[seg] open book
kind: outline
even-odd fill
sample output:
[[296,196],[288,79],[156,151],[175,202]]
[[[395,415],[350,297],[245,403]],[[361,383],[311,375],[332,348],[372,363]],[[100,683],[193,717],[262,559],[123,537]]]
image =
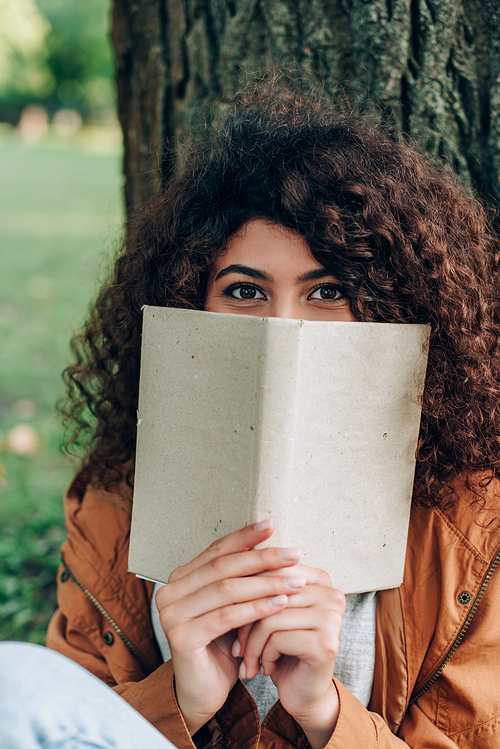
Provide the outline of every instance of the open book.
[[272,516],[276,530],[267,545],[301,547],[303,563],[327,570],[334,586],[347,593],[396,587],[402,580],[428,342],[428,326],[349,322],[314,322],[152,307],[144,307],[144,313],[137,448],[129,569],[142,576],[165,582],[174,568],[189,561],[215,540],[240,527]]

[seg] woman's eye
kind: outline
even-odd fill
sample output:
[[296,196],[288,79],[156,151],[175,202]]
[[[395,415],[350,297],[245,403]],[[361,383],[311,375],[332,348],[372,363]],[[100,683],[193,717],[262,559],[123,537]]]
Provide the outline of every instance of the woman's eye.
[[345,298],[345,291],[337,286],[331,285],[322,285],[318,287],[310,294],[309,299],[317,299],[325,301],[335,301]]
[[265,297],[263,293],[255,286],[250,284],[238,284],[227,289],[226,293],[233,298],[244,301],[260,299],[264,299]]

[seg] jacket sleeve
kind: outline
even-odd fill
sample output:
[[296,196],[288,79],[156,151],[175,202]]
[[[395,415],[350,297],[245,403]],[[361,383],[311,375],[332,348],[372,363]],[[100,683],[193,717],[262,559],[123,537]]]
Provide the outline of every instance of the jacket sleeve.
[[259,740],[260,723],[256,705],[239,680],[232,689],[224,706],[207,725],[191,738],[177,704],[174,687],[174,675],[170,660],[157,669],[154,673],[137,683],[123,684],[115,688],[132,706],[154,725],[179,749],[209,749],[209,747],[238,747],[238,749],[256,749]]
[[[404,728],[404,740],[394,735],[379,714],[369,711],[338,681],[334,680],[340,703],[340,712],[336,727],[325,749],[391,749],[402,749],[410,747],[416,749],[457,749],[457,745],[434,725],[417,706],[413,706],[405,717]],[[278,702],[265,718],[262,728],[262,734],[259,749],[310,749],[307,739],[298,725]]]

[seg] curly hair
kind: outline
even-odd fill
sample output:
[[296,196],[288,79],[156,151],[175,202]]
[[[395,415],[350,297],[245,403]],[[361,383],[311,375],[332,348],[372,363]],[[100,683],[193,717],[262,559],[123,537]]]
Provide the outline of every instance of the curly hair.
[[141,310],[144,304],[202,309],[215,260],[244,223],[254,218],[265,218],[303,235],[314,257],[347,289],[352,311],[359,320],[398,323],[428,323],[431,327],[430,351],[417,456],[414,499],[424,507],[452,501],[451,479],[463,473],[478,502],[493,477],[500,477],[500,428],[498,246],[483,209],[448,172],[433,165],[395,134],[328,107],[318,100],[291,93],[239,95],[229,117],[211,140],[188,157],[179,176],[156,202],[143,211],[131,225],[124,250],[116,260],[110,281],[102,288],[83,331],[71,341],[76,362],[64,371],[69,396],[63,409],[68,427],[67,448],[83,450],[83,465],[95,481],[109,488],[122,477],[125,465],[133,465],[140,366]]

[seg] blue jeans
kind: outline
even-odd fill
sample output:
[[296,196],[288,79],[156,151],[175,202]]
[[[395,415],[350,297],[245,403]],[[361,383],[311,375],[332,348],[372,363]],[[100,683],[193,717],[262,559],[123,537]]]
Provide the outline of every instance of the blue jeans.
[[0,749],[104,749],[173,749],[173,745],[123,699],[96,677],[61,654],[43,647],[26,643],[4,642],[0,644]]

